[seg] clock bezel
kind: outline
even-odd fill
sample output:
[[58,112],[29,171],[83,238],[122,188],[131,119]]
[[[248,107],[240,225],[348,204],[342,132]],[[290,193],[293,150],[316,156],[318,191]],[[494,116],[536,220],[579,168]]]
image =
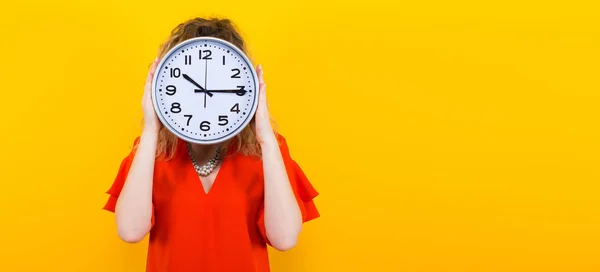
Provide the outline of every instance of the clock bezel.
[[[234,137],[246,128],[253,118],[258,106],[260,87],[257,74],[255,68],[250,60],[243,51],[231,43],[222,39],[211,37],[196,37],[184,41],[176,45],[165,54],[157,66],[156,71],[152,79],[151,94],[154,110],[161,123],[172,133],[182,140],[193,143],[205,145],[216,144],[224,142]],[[197,43],[202,44],[206,42],[213,42],[218,43],[236,52],[246,63],[251,73],[255,88],[255,94],[254,94],[251,108],[247,115],[245,120],[236,127],[228,134],[219,138],[206,140],[185,135],[173,127],[171,125],[163,115],[159,108],[157,96],[157,89],[156,87],[159,75],[159,71],[163,68],[165,62],[173,53],[190,44]]]

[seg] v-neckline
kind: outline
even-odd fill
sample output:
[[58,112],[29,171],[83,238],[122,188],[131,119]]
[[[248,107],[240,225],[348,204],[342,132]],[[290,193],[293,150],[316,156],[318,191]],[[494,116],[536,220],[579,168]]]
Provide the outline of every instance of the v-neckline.
[[210,187],[207,191],[204,185],[202,178],[195,169],[194,164],[190,156],[187,145],[185,143],[183,146],[184,150],[187,160],[187,168],[195,175],[196,179],[199,184],[202,194],[206,196],[212,195],[213,190],[214,191],[220,176],[221,176],[223,169],[226,165],[227,161],[223,155],[219,166],[215,173],[215,177]]

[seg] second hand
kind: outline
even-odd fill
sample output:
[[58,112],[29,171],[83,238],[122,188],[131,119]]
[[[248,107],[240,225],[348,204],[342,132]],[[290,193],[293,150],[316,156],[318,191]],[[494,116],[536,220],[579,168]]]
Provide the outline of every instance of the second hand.
[[[208,89],[207,86],[207,65],[208,59],[206,59],[205,66],[205,81],[204,88],[207,89]],[[204,108],[206,108],[207,92],[205,92],[204,103]]]

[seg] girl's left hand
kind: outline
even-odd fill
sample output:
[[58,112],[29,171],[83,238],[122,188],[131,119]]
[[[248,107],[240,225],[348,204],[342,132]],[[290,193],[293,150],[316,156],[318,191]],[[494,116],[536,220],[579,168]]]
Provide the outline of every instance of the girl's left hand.
[[255,125],[257,141],[262,145],[266,143],[271,143],[271,141],[276,141],[275,135],[272,128],[270,116],[266,99],[266,85],[264,81],[263,74],[263,70],[261,65],[258,65],[256,69],[259,80],[260,89],[259,92],[259,100],[257,108],[255,115]]

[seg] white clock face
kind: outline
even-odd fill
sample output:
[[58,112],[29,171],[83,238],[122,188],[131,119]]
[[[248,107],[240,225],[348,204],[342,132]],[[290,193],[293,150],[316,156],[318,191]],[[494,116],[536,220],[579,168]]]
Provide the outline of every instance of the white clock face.
[[254,68],[249,60],[238,48],[227,42],[213,38],[202,37],[184,41],[169,51],[160,62],[155,73],[153,84],[152,96],[155,109],[160,120],[168,129],[180,138],[190,142],[202,144],[211,144],[224,141],[234,136],[245,128],[255,113],[258,101],[258,80]]

